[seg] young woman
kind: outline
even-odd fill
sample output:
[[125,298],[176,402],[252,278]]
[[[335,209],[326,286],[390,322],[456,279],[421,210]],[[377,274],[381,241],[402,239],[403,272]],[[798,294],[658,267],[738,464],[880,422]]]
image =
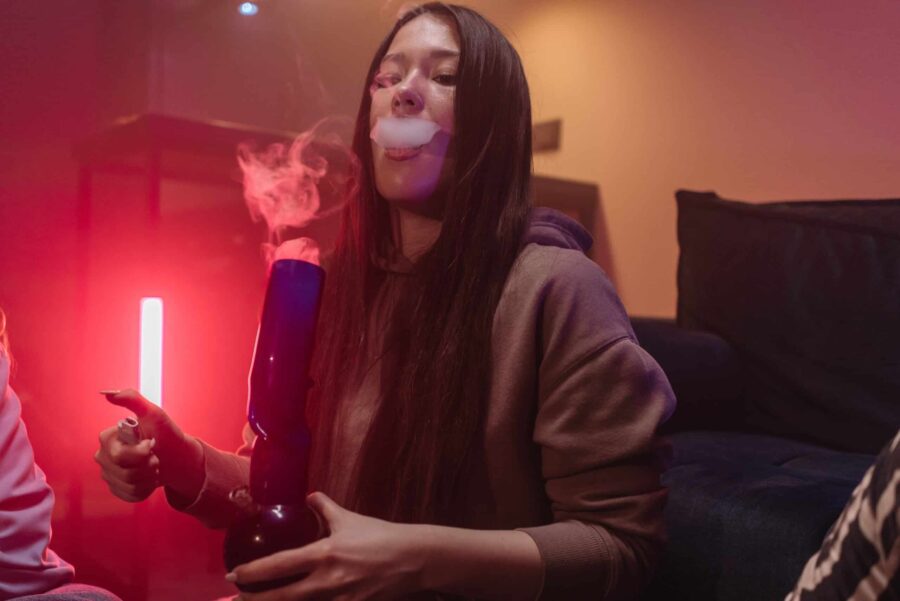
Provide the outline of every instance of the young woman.
[[[580,226],[558,213],[530,209],[531,117],[528,87],[518,55],[502,34],[479,14],[461,7],[432,2],[402,16],[379,48],[369,70],[353,143],[360,165],[358,192],[345,210],[339,242],[330,266],[317,349],[313,486],[308,502],[328,526],[329,537],[240,567],[229,578],[247,582],[306,572],[306,579],[274,592],[242,595],[242,599],[391,599],[426,591],[491,599],[634,598],[661,550],[664,498],[655,457],[657,425],[673,410],[674,400],[663,372],[637,344],[620,301],[602,271],[584,255],[591,238]],[[232,512],[226,494],[247,480],[247,444],[237,455],[224,453],[182,433],[163,413],[130,391],[110,399],[135,411],[155,440],[130,449],[117,443],[113,428],[104,432],[97,458],[112,492],[130,501],[144,498],[159,484],[165,484],[170,503],[216,527],[226,525]],[[437,132],[425,145],[412,149],[386,148],[370,139],[371,131],[386,118],[426,120]]]
[[9,384],[11,362],[4,313],[0,309],[0,601],[19,598],[27,595],[28,601],[118,601],[117,597],[105,591],[88,586],[72,584],[74,569],[49,548],[51,535],[50,522],[54,499],[53,493],[40,469],[34,462],[34,456],[22,419],[19,399]]

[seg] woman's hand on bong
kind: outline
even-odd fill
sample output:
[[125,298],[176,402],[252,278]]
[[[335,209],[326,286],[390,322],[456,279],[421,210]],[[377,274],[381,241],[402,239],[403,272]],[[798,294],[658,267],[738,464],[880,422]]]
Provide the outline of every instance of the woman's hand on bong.
[[186,435],[164,411],[133,390],[127,389],[114,393],[105,394],[108,401],[132,411],[138,419],[142,438],[138,444],[133,445],[120,441],[115,426],[102,431],[99,436],[99,448],[94,457],[101,469],[101,476],[107,483],[111,492],[121,499],[131,502],[143,501],[160,485],[168,486],[186,497],[194,498],[203,482],[203,451],[197,439]]
[[238,566],[226,578],[239,583],[266,581],[306,573],[306,578],[281,588],[258,593],[242,593],[239,599],[246,601],[271,601],[315,599],[332,599],[346,601],[368,599],[392,599],[421,589],[421,577],[426,561],[421,534],[415,525],[398,524],[360,515],[341,507],[323,493],[317,492],[307,497],[307,503],[317,515],[328,536],[306,546],[281,552]]

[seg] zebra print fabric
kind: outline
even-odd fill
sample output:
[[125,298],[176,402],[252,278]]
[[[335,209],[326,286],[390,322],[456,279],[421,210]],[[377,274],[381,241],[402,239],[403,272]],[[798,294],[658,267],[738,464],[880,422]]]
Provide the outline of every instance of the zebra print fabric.
[[820,550],[810,558],[792,592],[786,596],[785,601],[887,601],[900,600],[900,541],[898,535],[900,480],[900,431],[891,442],[883,449],[854,492],[844,510],[827,534]]

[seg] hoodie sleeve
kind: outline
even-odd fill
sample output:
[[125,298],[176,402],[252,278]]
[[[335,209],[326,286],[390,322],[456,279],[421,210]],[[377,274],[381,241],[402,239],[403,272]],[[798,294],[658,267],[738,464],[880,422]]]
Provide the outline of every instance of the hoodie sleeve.
[[674,409],[674,396],[664,373],[651,357],[638,346],[624,310],[612,286],[601,269],[578,251],[562,250],[545,287],[540,336],[542,354],[539,367],[538,405],[533,437],[541,450],[541,469],[553,514],[552,524],[522,529],[536,541],[544,564],[544,585],[540,599],[636,599],[642,584],[647,581],[664,543],[663,510],[667,493],[660,482],[657,427]]
[[19,398],[8,384],[9,370],[8,358],[0,347],[0,600],[32,594],[42,593],[70,582],[74,576],[74,569],[50,550],[51,520],[54,497],[42,471],[35,465],[33,453],[21,415]]
[[212,528],[226,528],[236,516],[236,509],[228,496],[233,489],[249,484],[250,456],[255,435],[248,424],[244,426],[243,433],[243,445],[234,453],[223,451],[212,446],[201,440],[204,456],[204,481],[197,496],[193,499],[185,497],[168,488],[165,489],[167,500],[173,508],[199,519],[206,526]]

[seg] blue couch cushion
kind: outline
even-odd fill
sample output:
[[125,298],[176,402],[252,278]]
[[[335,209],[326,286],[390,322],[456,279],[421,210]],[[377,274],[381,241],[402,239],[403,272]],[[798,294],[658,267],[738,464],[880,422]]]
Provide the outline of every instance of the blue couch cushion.
[[678,235],[680,250],[678,273],[678,322],[681,326],[711,331],[728,341],[741,357],[746,375],[745,395],[750,409],[747,426],[766,433],[804,439],[835,448],[876,454],[900,426],[900,200],[751,203],[724,200],[712,193],[678,191]]
[[675,412],[662,426],[662,433],[699,429],[722,430],[741,429],[747,412],[744,405],[742,365],[733,348],[723,339],[707,331],[691,330],[677,326],[674,320],[643,317],[631,317],[631,324],[641,346],[650,353],[664,371],[676,396],[677,404]]
[[663,480],[670,490],[666,513],[670,542],[657,576],[646,599],[734,600],[782,600],[799,576],[808,558],[819,548],[829,527],[836,519],[873,459],[873,455],[842,452],[767,435],[732,432],[693,431],[672,434],[672,463]]

